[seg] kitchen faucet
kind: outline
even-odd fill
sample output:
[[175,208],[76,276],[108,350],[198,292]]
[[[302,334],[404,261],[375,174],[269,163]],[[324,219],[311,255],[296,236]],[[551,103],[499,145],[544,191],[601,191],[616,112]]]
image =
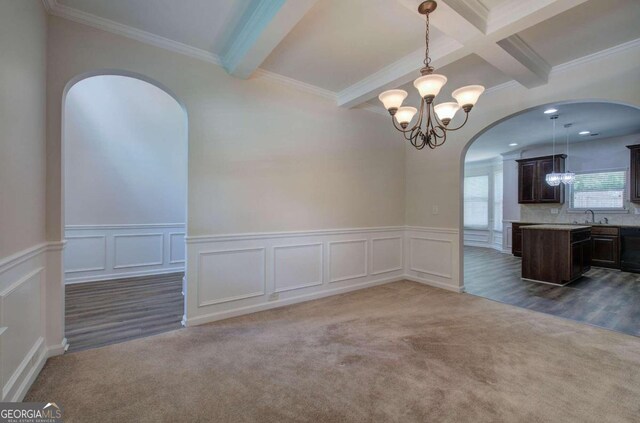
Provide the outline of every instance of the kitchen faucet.
[[[592,217],[591,223],[595,223],[595,214],[593,210],[589,209],[585,211],[585,215],[586,214],[590,212]],[[589,223],[588,220],[587,223]]]

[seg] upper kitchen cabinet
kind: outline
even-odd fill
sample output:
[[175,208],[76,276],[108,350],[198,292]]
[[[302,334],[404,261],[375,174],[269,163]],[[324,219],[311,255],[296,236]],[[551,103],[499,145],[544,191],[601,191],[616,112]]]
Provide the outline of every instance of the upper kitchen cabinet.
[[547,184],[545,179],[546,175],[553,172],[564,172],[566,155],[547,156],[517,160],[519,166],[518,185],[518,202],[522,204],[553,203],[564,204],[564,188],[563,184],[554,187]]
[[640,144],[628,146],[626,147],[630,149],[630,201],[636,203],[640,203]]

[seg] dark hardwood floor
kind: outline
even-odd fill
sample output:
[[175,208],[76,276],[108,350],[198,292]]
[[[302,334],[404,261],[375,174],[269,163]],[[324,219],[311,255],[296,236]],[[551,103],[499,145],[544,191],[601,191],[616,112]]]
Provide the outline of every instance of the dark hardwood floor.
[[184,314],[182,288],[182,272],[173,274],[149,276],[134,278],[66,285],[65,310],[66,337],[69,344],[68,352],[73,352],[121,342],[181,328],[181,321]]
[[557,286],[521,280],[521,259],[492,249],[473,247],[464,247],[464,266],[465,288],[467,293],[513,305],[594,325],[640,337],[640,275],[602,268],[593,268],[582,277],[566,286]]

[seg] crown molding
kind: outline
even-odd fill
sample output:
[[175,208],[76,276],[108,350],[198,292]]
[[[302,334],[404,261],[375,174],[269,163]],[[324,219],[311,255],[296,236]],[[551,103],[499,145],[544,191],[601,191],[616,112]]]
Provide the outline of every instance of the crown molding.
[[85,12],[60,4],[55,0],[43,0],[45,7],[50,14],[76,22],[132,39],[161,48],[221,66],[222,62],[219,56],[205,50],[201,49],[129,26]]
[[337,95],[335,92],[321,88],[317,86],[310,84],[269,71],[268,71],[259,67],[254,74],[254,78],[260,78],[265,79],[285,85],[295,88],[299,90],[313,94],[336,102]]
[[542,57],[523,40],[520,36],[516,34],[499,41],[496,43],[501,47],[512,57],[523,65],[535,75],[544,83],[548,82],[548,78],[551,67]]
[[551,70],[550,74],[562,72],[575,67],[597,61],[611,55],[622,53],[629,50],[640,48],[640,38],[638,38],[618,45],[570,61],[565,63],[554,66]]
[[389,113],[385,110],[382,107],[373,105],[367,102],[365,102],[355,108],[355,109],[359,109],[364,110],[378,114],[383,116],[387,118],[389,118]]
[[479,0],[448,0],[447,5],[483,33],[486,33],[487,23],[489,16],[489,11]]

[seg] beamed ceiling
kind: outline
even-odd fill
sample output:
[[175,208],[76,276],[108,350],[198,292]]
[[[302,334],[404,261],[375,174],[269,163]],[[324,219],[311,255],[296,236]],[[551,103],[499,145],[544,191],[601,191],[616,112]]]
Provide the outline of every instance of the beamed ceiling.
[[[49,13],[120,34],[211,62],[213,66],[223,66],[230,75],[245,79],[265,74],[335,100],[339,107],[362,107],[383,112],[375,97],[384,90],[409,85],[418,76],[424,53],[424,19],[417,12],[418,0],[43,0]],[[489,88],[518,83],[530,89],[545,84],[554,68],[582,58],[640,42],[640,0],[439,0],[439,6],[431,20],[431,50],[434,66],[450,79],[442,94],[448,96],[449,88],[471,83],[480,83]]]

